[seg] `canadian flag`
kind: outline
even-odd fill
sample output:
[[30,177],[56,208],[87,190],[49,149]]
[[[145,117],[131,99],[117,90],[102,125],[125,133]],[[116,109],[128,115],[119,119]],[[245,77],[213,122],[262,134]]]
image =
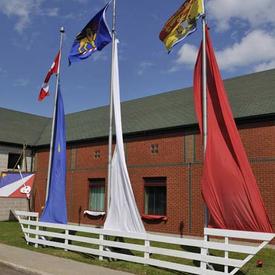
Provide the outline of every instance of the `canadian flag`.
[[53,74],[57,74],[59,70],[59,63],[60,55],[60,51],[59,51],[54,60],[54,61],[51,66],[46,76],[43,84],[40,91],[39,95],[38,100],[41,101],[47,96],[49,95],[49,81],[51,77]]

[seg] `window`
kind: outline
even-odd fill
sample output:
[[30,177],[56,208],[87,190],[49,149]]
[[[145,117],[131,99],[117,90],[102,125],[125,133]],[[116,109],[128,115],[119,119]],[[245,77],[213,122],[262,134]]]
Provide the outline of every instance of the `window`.
[[98,150],[96,151],[94,151],[94,157],[95,159],[99,159],[100,157],[100,151]]
[[105,207],[105,179],[89,179],[89,210],[94,211],[104,211]]
[[144,210],[145,208],[145,214],[152,215],[166,215],[166,179],[165,177],[161,177],[159,178],[144,178],[145,190],[145,200],[144,198],[145,205]]
[[22,155],[20,154],[13,153],[9,153],[8,156],[8,167],[6,168],[11,169],[17,169],[17,165],[20,165],[21,167],[22,161]]
[[154,154],[158,154],[158,144],[151,144],[151,148],[150,146],[151,150],[151,153]]

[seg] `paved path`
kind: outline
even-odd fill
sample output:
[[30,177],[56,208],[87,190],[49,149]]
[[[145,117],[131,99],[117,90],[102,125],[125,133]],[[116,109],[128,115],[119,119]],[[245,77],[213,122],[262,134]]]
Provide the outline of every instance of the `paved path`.
[[9,267],[11,266],[5,265],[0,263],[0,275],[34,275],[34,273],[25,272],[21,270],[16,269],[13,267]]
[[[28,273],[25,274],[29,274],[28,272],[32,272],[30,274],[51,275],[87,275],[91,274],[96,275],[130,275],[130,273],[123,272],[121,271],[117,271],[102,267],[78,262],[71,260],[53,256],[32,251],[25,249],[0,244],[0,264],[6,264],[13,268],[17,270],[21,270],[22,272],[18,274],[22,274],[23,271]],[[7,274],[16,275],[17,273],[2,273]],[[0,275],[2,275],[1,271]]]

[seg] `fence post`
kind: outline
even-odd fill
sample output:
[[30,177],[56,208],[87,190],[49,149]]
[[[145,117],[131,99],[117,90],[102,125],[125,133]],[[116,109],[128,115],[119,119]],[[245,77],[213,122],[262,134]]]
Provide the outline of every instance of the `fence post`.
[[[204,270],[208,269],[207,268],[207,263],[205,261],[201,261],[200,266],[202,270],[201,274],[204,274]],[[201,250],[201,256],[206,256],[208,252],[208,251],[207,247],[202,247]],[[204,240],[203,244],[206,245],[208,241],[208,236],[206,235],[204,235]]]
[[[225,249],[225,254],[224,255],[225,259],[228,259],[229,254],[227,249],[226,251]],[[224,268],[224,273],[227,274],[228,274],[228,265],[225,265]],[[229,243],[229,238],[227,237],[225,237],[225,245],[228,245]]]
[[147,239],[147,236],[144,242],[145,249],[144,256],[144,258],[147,266],[147,263],[150,257],[150,251],[149,253],[150,249],[150,240]]
[[66,227],[65,232],[65,239],[64,244],[65,246],[64,251],[68,251],[68,249],[66,248],[68,245],[68,241],[69,231]]
[[[104,235],[103,234],[99,234],[99,241],[100,239],[99,250],[101,252],[103,252],[104,246],[103,245]],[[103,261],[101,260],[103,260],[103,256],[101,255],[99,255],[99,260]]]
[[[39,231],[38,219],[38,215],[36,218],[36,223],[37,223],[36,227],[36,231]],[[39,236],[36,232],[35,239],[38,240],[39,238]],[[35,248],[38,248],[38,243],[35,243]]]
[[[31,221],[31,216],[28,216],[28,221]],[[28,231],[30,229],[30,225],[28,223],[27,229],[28,227]],[[28,233],[26,234],[29,239],[30,234]],[[27,245],[29,245],[29,243],[27,240]]]

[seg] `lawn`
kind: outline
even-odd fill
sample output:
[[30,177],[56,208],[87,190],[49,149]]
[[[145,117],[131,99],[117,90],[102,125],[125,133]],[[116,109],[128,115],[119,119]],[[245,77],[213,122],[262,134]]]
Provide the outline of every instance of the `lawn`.
[[[114,269],[119,270],[126,271],[130,272],[134,274],[158,275],[179,274],[183,274],[175,271],[170,271],[162,269],[149,266],[122,261],[112,261],[112,262],[105,260],[100,262],[97,258],[90,255],[72,252],[66,252],[60,249],[47,247],[45,248],[39,247],[35,248],[31,245],[27,245],[24,239],[19,223],[15,222],[0,222],[0,242],[4,244],[23,248],[39,252],[57,256],[67,258],[81,262],[103,266]],[[240,275],[275,275],[275,250],[271,249],[264,249],[257,255],[236,274]],[[263,268],[256,267],[256,262],[258,258],[264,261]],[[165,256],[152,255],[155,259],[165,259]],[[190,261],[185,260],[185,262],[181,259],[181,263],[186,263],[190,264]],[[214,250],[213,254],[218,254]]]

